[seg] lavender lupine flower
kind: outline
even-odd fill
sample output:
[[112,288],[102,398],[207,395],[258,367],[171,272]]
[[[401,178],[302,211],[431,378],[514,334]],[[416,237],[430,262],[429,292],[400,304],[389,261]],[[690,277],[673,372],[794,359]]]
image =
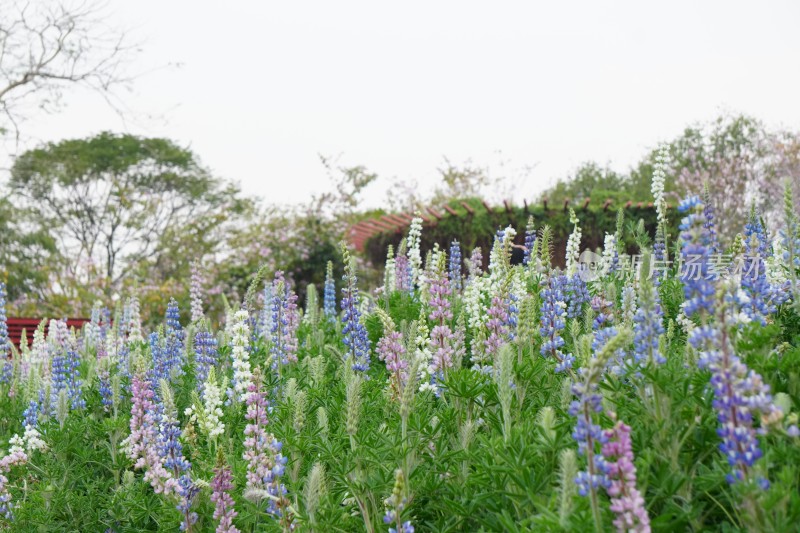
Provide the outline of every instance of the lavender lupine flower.
[[682,220],[680,226],[681,232],[681,250],[682,262],[680,274],[680,278],[684,285],[685,300],[683,310],[687,317],[691,317],[696,314],[703,315],[709,315],[713,313],[713,304],[716,274],[711,267],[711,258],[713,242],[709,232],[705,227],[705,222],[702,214],[704,205],[696,195],[684,200],[679,206],[679,212],[689,212]]
[[571,368],[575,357],[571,354],[565,354],[561,351],[564,341],[560,333],[565,327],[565,312],[564,293],[557,274],[553,273],[542,280],[542,287],[540,291],[541,305],[541,326],[540,331],[543,341],[540,352],[545,358],[550,357],[556,361],[556,372],[561,372]]
[[[502,346],[509,341],[508,330],[509,313],[506,299],[498,295],[492,297],[491,304],[487,312],[488,318],[486,326],[489,333],[484,343],[486,356],[494,361]],[[488,368],[481,370],[489,370]]]
[[332,323],[336,321],[336,294],[335,283],[333,275],[333,265],[331,261],[328,261],[326,268],[326,277],[324,286],[323,305],[323,312],[326,318]]
[[642,280],[639,292],[639,305],[633,319],[634,327],[634,358],[637,363],[650,362],[657,364],[664,364],[666,360],[661,353],[659,345],[660,336],[664,334],[663,313],[658,292],[649,280]]
[[407,502],[404,496],[405,488],[405,478],[401,469],[397,469],[395,475],[395,482],[391,496],[385,500],[387,511],[383,518],[385,524],[390,525],[387,533],[414,533],[414,528],[410,521],[402,521],[401,517]]
[[195,356],[195,376],[197,391],[202,394],[210,368],[217,366],[218,362],[217,340],[213,334],[203,325],[199,331],[195,334],[194,344]]
[[527,222],[525,234],[524,246],[523,265],[529,265],[537,236],[533,218],[531,215]]
[[462,289],[463,274],[462,273],[462,259],[461,246],[457,240],[453,240],[450,247],[449,258],[449,275],[450,287],[455,293],[459,293]]
[[191,265],[190,296],[191,322],[196,323],[204,318],[202,299],[202,289],[203,281],[201,273],[200,266],[198,261],[193,261]]
[[412,271],[408,256],[406,254],[406,242],[404,239],[400,244],[398,248],[395,260],[395,281],[397,291],[405,293],[413,293],[413,284]]
[[215,505],[213,518],[219,521],[215,531],[217,533],[239,533],[239,529],[233,525],[233,520],[238,514],[234,509],[234,501],[230,494],[234,486],[232,482],[232,476],[230,468],[226,466],[218,466],[214,471],[214,476],[210,484],[212,492],[210,499]]
[[9,441],[11,445],[9,453],[0,459],[0,513],[6,520],[11,521],[14,519],[13,509],[14,505],[11,500],[11,495],[7,486],[9,481],[5,474],[9,472],[13,466],[23,465],[29,460],[23,448],[23,444],[22,440],[18,435],[14,435]]
[[249,421],[244,430],[245,437],[243,457],[247,462],[246,486],[245,497],[251,500],[260,501],[267,499],[267,512],[280,519],[282,523],[291,524],[292,516],[288,509],[289,502],[286,496],[286,487],[279,481],[284,472],[287,460],[281,453],[282,444],[271,434],[266,431],[268,421],[269,403],[262,388],[260,371],[257,369],[248,389],[246,419]]
[[[723,284],[716,296],[716,324],[700,326],[690,333],[690,341],[700,352],[698,366],[711,372],[711,383],[714,393],[713,406],[717,413],[720,426],[717,432],[722,439],[720,449],[725,455],[731,467],[727,480],[732,483],[750,478],[750,469],[762,454],[757,437],[757,432],[753,425],[753,413],[760,413],[763,427],[781,420],[783,413],[773,402],[769,385],[765,384],[761,376],[747,367],[735,353],[729,330],[733,322],[731,305],[736,288],[731,284]],[[762,486],[769,483],[764,480],[758,480]]]
[[178,305],[174,298],[171,298],[168,304],[166,314],[166,323],[164,345],[164,360],[167,372],[167,377],[171,381],[183,374],[184,352],[184,332],[179,321],[180,315]]
[[297,297],[290,288],[283,275],[283,271],[277,271],[273,282],[272,319],[270,352],[272,359],[272,369],[277,369],[280,375],[282,366],[297,361],[297,338],[296,334],[299,323],[299,318],[296,301]]
[[768,257],[768,241],[765,229],[753,208],[748,222],[745,226],[745,254],[741,274],[741,287],[745,297],[739,298],[742,311],[750,320],[766,325],[768,316],[777,310],[774,301],[775,291],[767,279],[766,264]]
[[475,247],[467,261],[468,279],[473,280],[471,279],[478,278],[483,274],[483,259],[482,252],[480,247]]
[[0,383],[7,383],[11,381],[13,370],[13,364],[9,358],[11,344],[9,340],[6,311],[5,312],[6,300],[6,288],[5,283],[0,282],[0,360],[2,360],[2,370],[0,373]]
[[262,338],[266,339],[270,334],[272,327],[272,299],[273,301],[272,284],[266,283],[262,295],[262,306],[257,325],[257,335]]
[[386,367],[390,374],[390,388],[394,398],[399,399],[405,386],[409,364],[407,359],[405,358],[406,350],[402,340],[402,334],[396,331],[389,331],[380,339],[376,347],[376,351],[380,360],[385,362]]
[[610,480],[610,484],[606,490],[611,500],[610,510],[615,513],[616,517],[613,523],[619,533],[647,533],[651,532],[649,516],[646,509],[644,499],[637,487],[636,471],[630,436],[631,428],[622,422],[617,422],[613,428],[605,431],[606,441],[602,447],[602,454],[605,460],[607,476]]
[[361,321],[361,313],[359,309],[359,293],[355,271],[355,265],[348,251],[343,246],[343,256],[345,263],[345,273],[343,277],[343,282],[341,307],[344,313],[342,319],[344,326],[342,332],[344,343],[347,349],[347,357],[351,362],[353,369],[359,372],[365,372],[369,369],[370,359],[370,341],[365,327]]
[[435,268],[429,281],[428,288],[430,295],[428,304],[431,310],[428,318],[435,323],[430,333],[431,347],[434,352],[432,365],[431,374],[443,375],[446,370],[452,366],[453,346],[453,333],[448,323],[453,317],[450,300],[451,291],[449,278],[444,268],[444,257],[440,256],[439,264]]
[[144,372],[137,372],[133,375],[131,387],[131,404],[130,434],[123,443],[123,448],[128,456],[134,463],[134,469],[145,469],[145,480],[151,484],[157,494],[169,494],[177,484],[170,472],[165,469],[161,458],[158,452],[158,410],[153,400],[154,394],[151,379],[145,379]]

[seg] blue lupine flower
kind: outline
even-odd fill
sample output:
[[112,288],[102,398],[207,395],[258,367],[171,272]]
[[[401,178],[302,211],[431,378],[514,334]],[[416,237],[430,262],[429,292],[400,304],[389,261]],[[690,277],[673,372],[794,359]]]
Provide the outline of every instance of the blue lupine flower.
[[158,395],[158,384],[161,379],[169,380],[169,362],[164,345],[158,332],[154,331],[149,336],[149,344],[153,363],[152,368],[147,371],[151,374],[152,388]]
[[341,307],[344,314],[342,318],[344,326],[342,332],[344,343],[347,348],[347,357],[351,359],[353,369],[364,373],[369,369],[370,361],[370,341],[365,327],[361,321],[361,313],[359,309],[359,293],[355,271],[355,267],[349,256],[349,253],[345,250],[344,256],[345,260],[345,273],[343,277],[343,282]]
[[526,228],[524,244],[523,265],[527,266],[530,262],[533,249],[537,238],[535,228],[533,224],[533,219],[534,218],[530,217],[527,224]]
[[748,478],[751,467],[762,455],[752,417],[756,412],[768,419],[780,418],[779,408],[774,405],[769,387],[759,374],[748,368],[737,356],[727,330],[732,322],[729,309],[734,299],[731,287],[723,287],[716,311],[717,321],[711,325],[702,325],[691,332],[689,341],[699,350],[698,367],[711,371],[711,383],[714,393],[713,407],[717,411],[719,426],[717,432],[722,440],[720,448],[732,469],[727,478],[730,484]]
[[98,388],[101,398],[102,405],[107,408],[113,405],[113,393],[111,386],[110,373],[106,370],[100,370],[98,373],[99,384]]
[[651,361],[657,364],[662,364],[667,362],[660,351],[659,338],[664,333],[663,318],[663,311],[660,304],[658,291],[648,281],[643,281],[640,289],[639,306],[634,316],[634,358],[637,363]]
[[175,378],[183,375],[184,353],[184,332],[180,323],[180,316],[178,304],[172,297],[167,305],[164,350],[164,361],[167,373],[167,379],[171,381]]
[[564,293],[567,305],[566,314],[567,318],[575,318],[581,316],[583,312],[583,305],[591,300],[591,296],[584,280],[577,273],[568,278],[564,275],[560,281],[564,289]]
[[681,248],[682,264],[680,273],[680,278],[683,283],[685,297],[684,312],[688,318],[696,314],[713,314],[713,298],[715,291],[715,281],[719,275],[712,270],[711,259],[713,242],[702,215],[703,205],[698,196],[692,196],[684,200],[679,206],[679,211],[688,213],[682,220],[679,227],[681,231]]
[[210,368],[217,366],[218,360],[217,339],[204,327],[196,333],[194,342],[196,374],[196,385],[198,392],[202,395],[204,387]]
[[539,352],[545,357],[552,357],[557,363],[555,371],[560,372],[571,368],[575,357],[571,354],[565,354],[561,351],[564,341],[560,333],[565,327],[565,310],[564,294],[561,281],[564,277],[553,273],[545,278],[542,282],[542,288],[540,292],[541,302],[541,325],[540,332],[544,341]]
[[182,514],[184,518],[181,524],[181,531],[185,530],[197,521],[197,514],[190,511],[191,505],[199,489],[191,480],[189,473],[192,464],[183,456],[182,445],[180,441],[181,431],[177,421],[169,415],[161,417],[165,420],[159,427],[159,436],[158,451],[163,460],[164,468],[170,471],[178,481],[177,493],[181,498],[176,507]]
[[28,427],[37,428],[38,426],[38,420],[40,411],[40,407],[39,402],[30,399],[28,407],[23,412],[23,429]]
[[450,247],[449,264],[449,280],[451,289],[455,292],[459,292],[462,288],[462,256],[460,244],[457,240],[453,240]]
[[715,226],[715,219],[714,210],[711,201],[710,194],[707,183],[706,183],[703,201],[704,201],[704,208],[703,213],[705,220],[703,227],[708,233],[710,241],[710,248],[712,253],[717,253],[720,251],[720,247]]
[[297,297],[284,278],[282,271],[276,271],[272,289],[273,297],[271,308],[272,313],[270,353],[273,360],[272,365],[273,369],[278,369],[280,365],[286,365],[297,360],[297,339],[296,332],[299,325],[299,320],[296,301]]
[[741,286],[747,298],[740,299],[741,309],[750,319],[763,325],[767,323],[766,317],[775,312],[776,308],[774,297],[778,291],[770,285],[766,275],[766,261],[769,256],[766,231],[755,211],[753,210],[745,227],[745,255],[741,275]]
[[82,396],[82,386],[83,382],[80,376],[80,359],[76,349],[72,348],[67,350],[67,358],[68,394],[71,401],[71,409],[83,409],[86,405],[85,401]]
[[336,305],[335,284],[333,276],[333,267],[332,262],[329,261],[327,265],[325,285],[324,284],[323,308],[323,312],[326,318],[331,322],[335,322],[336,318]]

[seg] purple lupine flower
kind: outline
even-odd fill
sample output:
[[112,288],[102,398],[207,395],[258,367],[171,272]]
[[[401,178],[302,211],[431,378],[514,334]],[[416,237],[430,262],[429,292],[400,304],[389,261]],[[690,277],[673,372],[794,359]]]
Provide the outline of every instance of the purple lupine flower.
[[524,246],[523,265],[527,266],[530,263],[531,257],[537,236],[532,215],[528,220],[525,233]]
[[230,467],[225,466],[220,466],[214,469],[214,476],[210,484],[212,491],[210,499],[215,505],[213,518],[219,521],[215,533],[239,533],[239,529],[233,525],[233,520],[238,514],[234,508],[234,501],[229,492],[234,488]]
[[342,319],[344,326],[342,332],[344,343],[347,349],[347,358],[351,360],[352,368],[357,371],[366,373],[369,369],[370,359],[370,341],[365,327],[361,321],[361,313],[359,309],[359,293],[355,271],[355,266],[350,257],[349,252],[344,249],[345,269],[343,280],[341,307],[344,313]]
[[398,249],[395,261],[395,280],[397,292],[409,293],[413,292],[413,287],[412,268],[408,257],[404,251],[404,247],[402,243]]
[[178,305],[174,298],[171,298],[168,304],[165,318],[166,322],[164,345],[164,361],[167,374],[167,378],[170,382],[183,374],[184,354],[184,332],[180,323],[180,315]]
[[565,328],[565,308],[564,295],[561,282],[562,276],[552,273],[541,280],[542,288],[540,292],[541,302],[541,322],[540,333],[544,341],[539,352],[545,357],[554,359],[557,364],[555,370],[561,372],[571,368],[575,357],[571,354],[563,354],[561,348],[565,344],[560,332]]
[[195,356],[195,366],[196,384],[198,392],[202,395],[205,384],[210,368],[217,366],[218,362],[217,340],[211,332],[207,330],[205,325],[196,333],[194,342]]
[[663,311],[659,299],[659,294],[653,285],[647,281],[642,281],[639,294],[639,306],[634,316],[634,358],[637,363],[650,362],[657,364],[664,364],[666,360],[660,351],[659,340],[664,331],[663,320]]
[[324,286],[323,305],[323,313],[327,320],[332,323],[336,321],[336,296],[335,283],[333,273],[333,265],[331,261],[328,261],[326,269],[326,277]]
[[630,436],[631,428],[622,422],[617,422],[613,428],[605,432],[607,441],[602,445],[602,454],[605,460],[607,475],[611,482],[606,491],[611,499],[611,510],[616,516],[613,523],[619,532],[650,533],[650,522],[643,497],[637,488],[636,471]]
[[711,371],[711,384],[714,394],[713,406],[717,413],[720,426],[717,432],[722,439],[720,449],[725,455],[731,468],[727,478],[730,484],[749,478],[750,470],[762,454],[753,422],[753,413],[760,413],[763,423],[768,424],[783,417],[780,409],[773,403],[769,385],[765,384],[761,376],[746,366],[735,353],[728,329],[732,322],[730,317],[733,298],[731,294],[736,288],[722,286],[717,297],[716,323],[712,325],[702,325],[691,332],[689,341],[700,353],[698,367]]
[[297,297],[291,289],[285,279],[282,271],[277,271],[273,282],[272,319],[270,352],[273,359],[272,367],[280,372],[280,366],[297,361],[297,350],[298,346],[297,335],[297,329],[299,325],[299,318],[296,301]]
[[483,259],[482,252],[480,247],[475,247],[467,261],[468,279],[472,279],[480,277],[483,273]]
[[385,362],[386,367],[390,374],[390,387],[395,398],[399,398],[405,386],[409,364],[405,357],[406,351],[405,347],[402,341],[402,334],[396,331],[390,331],[383,336],[379,341],[376,347],[376,351],[380,360]]
[[682,220],[679,227],[681,231],[681,256],[682,262],[679,275],[684,287],[685,300],[683,309],[686,316],[691,317],[696,314],[709,315],[713,313],[713,298],[715,291],[715,282],[717,275],[712,269],[711,260],[713,241],[710,233],[705,227],[705,222],[702,214],[703,204],[697,196],[692,196],[684,200],[679,206],[679,212],[689,212]]
[[155,493],[169,493],[174,487],[176,483],[170,472],[165,469],[158,451],[158,409],[153,400],[154,396],[152,381],[139,372],[133,375],[131,386],[131,402],[130,435],[126,438],[123,444],[128,456],[134,463],[134,469],[145,469],[145,479],[153,486]]
[[200,265],[197,261],[193,261],[191,265],[190,294],[191,323],[196,323],[203,319],[204,316],[202,300],[202,289],[203,281],[200,269]]
[[449,279],[451,289],[456,293],[460,293],[463,284],[462,263],[462,256],[460,244],[457,240],[453,240],[450,247],[449,258]]
[[273,435],[267,432],[269,405],[262,387],[260,372],[256,369],[246,398],[247,409],[245,418],[249,421],[244,430],[245,437],[243,457],[247,462],[247,474],[246,495],[257,501],[268,499],[267,512],[284,522],[291,523],[292,517],[288,509],[289,502],[286,496],[286,488],[279,478],[283,475],[287,459],[281,454],[282,444]]
[[13,370],[13,364],[9,358],[11,344],[9,340],[6,311],[5,309],[6,303],[6,288],[5,283],[0,282],[0,361],[2,361],[2,370],[0,373],[0,383],[7,383],[11,381]]
[[490,308],[487,311],[488,319],[486,325],[489,332],[488,338],[484,341],[485,351],[486,355],[494,359],[499,352],[501,346],[507,343],[509,339],[508,323],[509,319],[507,300],[499,295],[492,296]]
[[432,374],[443,376],[446,369],[452,367],[453,345],[453,333],[448,323],[453,317],[450,299],[452,293],[448,276],[444,269],[443,257],[441,262],[435,268],[428,285],[430,296],[429,303],[431,310],[428,318],[436,324],[430,332],[431,345],[434,350],[432,369]]

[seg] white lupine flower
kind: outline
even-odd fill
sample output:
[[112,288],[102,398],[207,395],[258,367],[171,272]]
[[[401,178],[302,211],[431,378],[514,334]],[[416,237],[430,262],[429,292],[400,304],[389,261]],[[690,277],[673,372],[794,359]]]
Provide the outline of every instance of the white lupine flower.
[[388,249],[387,257],[385,265],[384,278],[384,286],[383,290],[384,294],[390,294],[396,289],[396,265],[393,247],[390,245]]
[[203,402],[202,413],[198,406],[193,406],[186,409],[185,414],[190,417],[191,421],[197,423],[201,431],[211,440],[215,440],[217,436],[224,434],[225,429],[225,425],[221,420],[224,414],[221,408],[223,402],[222,397],[222,390],[217,381],[215,371],[211,368],[203,389]]
[[577,273],[578,264],[580,252],[580,245],[582,234],[578,219],[573,209],[570,207],[570,221],[573,225],[573,230],[568,239],[566,247],[566,272],[569,277]]
[[247,347],[249,343],[250,331],[248,323],[248,313],[244,310],[238,310],[227,324],[226,332],[230,338],[230,342],[232,347],[231,354],[233,373],[233,386],[237,401],[244,402],[248,389],[252,381],[252,374]]
[[766,258],[765,263],[766,276],[770,284],[779,286],[785,284],[788,279],[786,267],[783,262],[784,249],[782,239],[776,238],[773,243],[773,254]]
[[472,282],[465,288],[463,298],[464,304],[468,317],[468,325],[471,331],[476,332],[483,326],[485,310],[482,302],[483,298],[483,292],[488,282],[487,278],[473,278]]
[[44,451],[48,449],[47,445],[41,437],[41,433],[34,427],[26,424],[23,437],[24,443],[24,447],[27,452],[32,452],[33,450]]
[[602,275],[604,276],[608,274],[613,263],[616,250],[616,236],[613,234],[606,233],[604,241],[604,245],[602,257]]
[[423,221],[421,217],[417,216],[412,219],[407,239],[407,256],[409,260],[409,265],[411,269],[412,281],[412,285],[416,283],[419,279],[422,262],[420,251],[420,240]]
[[623,322],[629,325],[633,324],[634,317],[637,309],[636,304],[636,297],[634,288],[630,285],[626,285],[622,290],[622,318]]
[[665,185],[666,169],[669,158],[667,147],[663,146],[657,154],[652,177],[651,188],[657,213],[657,220],[659,225],[663,225],[666,221],[666,203],[664,197],[664,189]]

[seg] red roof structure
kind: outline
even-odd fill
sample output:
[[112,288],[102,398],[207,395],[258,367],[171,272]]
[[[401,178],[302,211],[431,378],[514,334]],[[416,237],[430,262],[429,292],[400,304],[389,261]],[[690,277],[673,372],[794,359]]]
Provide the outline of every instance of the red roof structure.
[[[9,338],[16,348],[19,349],[21,341],[23,328],[26,332],[28,346],[32,344],[33,333],[44,318],[18,317],[9,317],[7,320]],[[67,327],[71,328],[79,329],[90,320],[86,318],[67,318]]]

